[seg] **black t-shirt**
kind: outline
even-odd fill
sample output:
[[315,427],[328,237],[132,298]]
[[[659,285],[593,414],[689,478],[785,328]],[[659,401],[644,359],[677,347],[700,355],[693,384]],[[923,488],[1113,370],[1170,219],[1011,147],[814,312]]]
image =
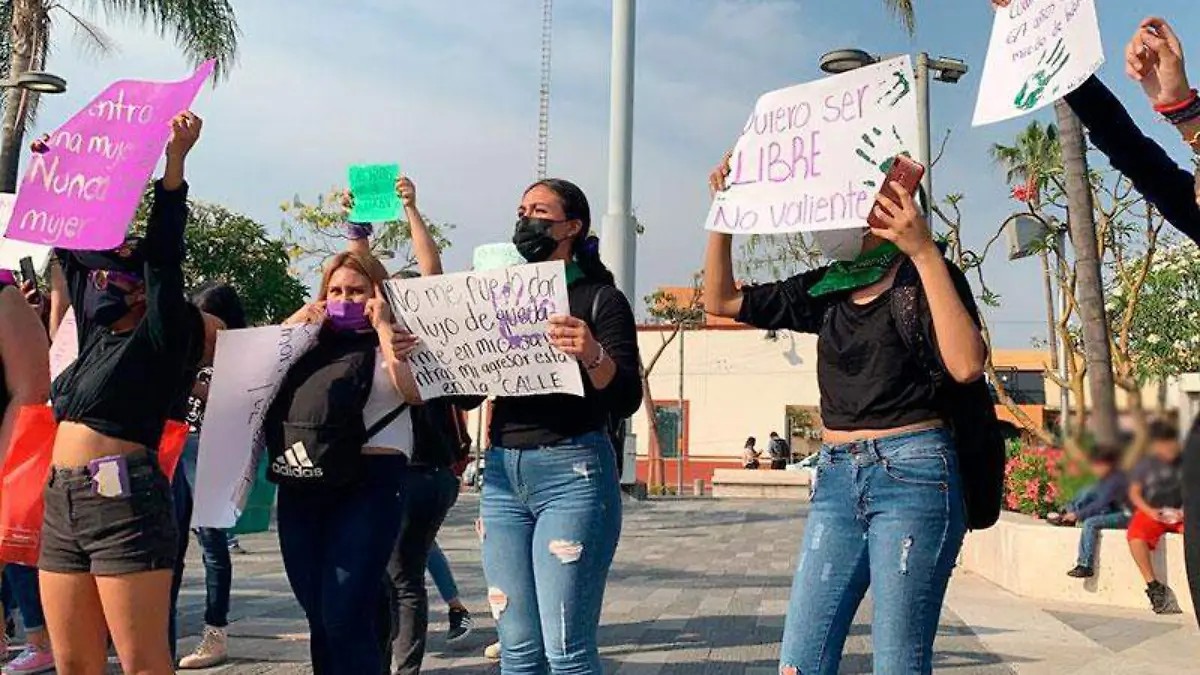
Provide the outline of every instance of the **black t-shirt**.
[[[855,305],[846,293],[814,298],[807,291],[824,276],[827,268],[819,268],[777,283],[744,287],[742,306],[737,319],[741,323],[768,330],[787,330],[818,335],[817,377],[821,396],[820,405],[823,427],[833,430],[883,430],[942,418],[937,390],[928,372],[906,346],[896,326],[892,310],[893,290],[889,289],[866,305]],[[978,312],[967,281],[960,269],[947,262],[949,272],[964,306],[978,324]],[[933,336],[932,317],[927,316],[922,319],[928,333]]]
[[897,330],[892,311],[892,291],[888,290],[867,304],[859,305],[847,300],[832,305],[826,325],[819,334],[817,368],[823,425],[832,430],[891,429],[938,419],[940,415],[934,383],[921,365],[913,358]]
[[[583,377],[585,397],[559,394],[522,397],[498,397],[495,401],[489,430],[491,444],[506,448],[531,448],[550,445],[591,432],[605,430],[609,412],[623,418],[631,416],[641,404],[642,392],[636,326],[629,302],[619,290],[589,280],[585,277],[568,286],[568,293],[571,315],[587,322],[593,335],[616,365],[616,375],[603,391],[596,391],[585,371]],[[594,298],[605,288],[596,309],[595,322],[591,316]]]
[[1155,456],[1149,456],[1142,459],[1133,470],[1132,481],[1141,486],[1143,499],[1153,508],[1181,508],[1183,503],[1182,492],[1182,459],[1178,458],[1173,462],[1167,463]]
[[75,310],[80,349],[78,358],[53,382],[52,397],[56,420],[78,422],[104,435],[156,448],[169,415],[178,404],[190,383],[203,348],[204,329],[200,311],[185,300],[183,280],[184,231],[187,219],[186,186],[174,191],[166,191],[158,182],[146,234],[141,248],[145,257],[146,314],[133,330],[118,334],[89,320],[82,310],[91,272],[71,251],[56,250]]

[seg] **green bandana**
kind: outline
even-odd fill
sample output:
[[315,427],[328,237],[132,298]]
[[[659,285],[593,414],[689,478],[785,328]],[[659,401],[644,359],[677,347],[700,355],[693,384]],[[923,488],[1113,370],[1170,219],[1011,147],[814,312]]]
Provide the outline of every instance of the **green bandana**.
[[861,254],[854,260],[847,262],[836,262],[829,266],[824,276],[809,289],[809,296],[818,297],[841,292],[850,291],[869,286],[881,280],[901,253],[897,246],[890,242],[886,242],[869,251]]
[[567,286],[571,286],[577,281],[581,279],[585,276],[577,262],[572,261],[566,264],[566,270],[565,275]]

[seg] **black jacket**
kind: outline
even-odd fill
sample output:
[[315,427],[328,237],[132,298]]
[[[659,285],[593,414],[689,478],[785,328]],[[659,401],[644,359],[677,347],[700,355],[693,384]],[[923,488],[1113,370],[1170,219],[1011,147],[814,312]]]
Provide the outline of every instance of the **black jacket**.
[[1123,106],[1101,81],[1093,75],[1079,88],[1066,96],[1065,100],[1087,129],[1092,144],[1108,157],[1113,167],[1131,180],[1134,186],[1164,217],[1174,227],[1194,241],[1200,242],[1200,207],[1196,202],[1194,174],[1175,163],[1161,146],[1142,133]]

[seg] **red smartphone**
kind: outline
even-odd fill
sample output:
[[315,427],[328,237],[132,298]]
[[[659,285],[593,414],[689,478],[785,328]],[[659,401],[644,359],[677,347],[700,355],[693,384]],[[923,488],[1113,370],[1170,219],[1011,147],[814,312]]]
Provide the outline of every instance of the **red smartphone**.
[[[898,155],[894,160],[879,193],[885,194],[893,201],[899,203],[900,195],[896,194],[891,186],[892,183],[897,183],[907,190],[910,195],[914,194],[921,183],[926,169],[923,165],[905,155]],[[868,217],[868,226],[877,229],[885,228],[886,224],[879,220],[876,214],[877,199]]]

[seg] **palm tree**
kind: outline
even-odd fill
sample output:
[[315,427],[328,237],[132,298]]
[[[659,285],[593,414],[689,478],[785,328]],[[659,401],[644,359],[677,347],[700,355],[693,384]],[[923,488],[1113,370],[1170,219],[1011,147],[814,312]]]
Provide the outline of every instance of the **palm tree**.
[[1018,135],[1013,146],[1006,146],[998,143],[993,145],[989,152],[994,163],[1006,170],[1006,179],[1009,184],[1022,182],[1027,186],[1031,206],[1036,210],[1040,204],[1040,195],[1049,183],[1051,174],[1061,168],[1061,152],[1058,131],[1054,125],[1043,125],[1035,120],[1022,132]]
[[1055,105],[1060,132],[1065,185],[1067,194],[1069,230],[1075,257],[1076,289],[1087,368],[1088,385],[1091,402],[1090,428],[1097,443],[1117,448],[1119,433],[1109,329],[1104,303],[1102,272],[1086,153],[1087,149],[1081,123],[1065,101],[1060,100]]
[[915,13],[914,0],[883,0],[884,6],[895,14],[901,24],[910,35],[915,31]]
[[[101,55],[112,49],[112,43],[101,29],[67,4],[85,4],[103,11],[108,19],[123,18],[139,21],[162,35],[172,35],[183,52],[196,64],[211,57],[217,59],[215,74],[219,78],[226,75],[235,58],[240,32],[229,0],[94,0],[72,3],[68,0],[0,0],[5,7],[4,13],[11,13],[6,22],[9,28],[7,39],[0,46],[8,46],[0,65],[11,64],[11,76],[45,68],[52,44],[53,32],[60,20],[74,26],[80,38]],[[7,90],[3,122],[3,139],[0,145],[0,192],[13,192],[17,182],[17,159],[22,150],[25,129],[37,108],[38,94],[14,88]]]
[[[1045,125],[1033,120],[1017,137],[1015,145],[1007,146],[997,143],[991,147],[990,152],[993,162],[1006,170],[1006,182],[1011,185],[1021,182],[1025,185],[1026,198],[1031,212],[1039,215],[1041,195],[1051,180],[1051,173],[1061,172],[1061,149],[1057,129],[1053,124]],[[1048,248],[1042,247],[1039,255],[1042,265],[1050,349],[1050,369],[1057,372],[1059,368],[1058,339],[1058,327],[1055,315],[1055,299]],[[1062,414],[1065,421],[1067,411],[1063,409]],[[1057,236],[1057,232],[1051,232],[1047,236]]]

